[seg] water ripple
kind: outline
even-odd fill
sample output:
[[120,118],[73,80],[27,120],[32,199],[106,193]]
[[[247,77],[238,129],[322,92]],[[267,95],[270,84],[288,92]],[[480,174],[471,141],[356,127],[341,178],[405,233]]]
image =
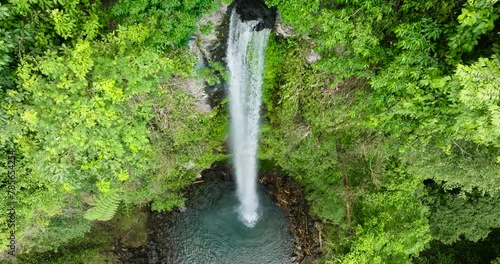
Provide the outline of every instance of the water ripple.
[[173,222],[173,228],[168,244],[170,253],[167,259],[167,263],[190,264],[232,264],[236,263],[247,264],[264,264],[291,263],[292,245],[292,237],[288,228],[288,222],[281,209],[272,203],[271,199],[259,185],[259,193],[262,215],[254,227],[250,228],[240,221],[238,217],[238,200],[234,190],[234,186],[230,183],[209,184],[192,200],[191,205],[186,212],[177,215]]

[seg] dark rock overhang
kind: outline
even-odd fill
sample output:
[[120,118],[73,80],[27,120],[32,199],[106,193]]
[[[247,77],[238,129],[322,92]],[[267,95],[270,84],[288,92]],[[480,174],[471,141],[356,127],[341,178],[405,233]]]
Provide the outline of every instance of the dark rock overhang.
[[254,20],[260,21],[260,23],[256,26],[255,30],[259,31],[265,28],[271,29],[274,27],[276,16],[277,7],[268,8],[264,1],[265,0],[235,0],[232,5],[232,6],[236,8],[236,12],[240,15],[240,19],[244,22]]

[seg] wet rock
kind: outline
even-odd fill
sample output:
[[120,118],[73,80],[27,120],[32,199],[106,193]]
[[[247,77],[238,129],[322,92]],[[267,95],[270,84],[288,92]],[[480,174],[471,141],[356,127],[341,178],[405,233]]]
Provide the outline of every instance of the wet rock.
[[257,20],[261,22],[256,26],[255,30],[259,31],[265,28],[272,29],[275,23],[276,15],[276,7],[268,8],[263,0],[237,0],[233,3],[236,5],[236,11],[240,16],[240,17],[243,22],[253,20]]
[[[208,103],[208,96],[205,90],[205,86],[203,81],[195,78],[196,77],[187,78],[179,76],[174,76],[167,84],[171,87],[180,90],[182,90],[189,94],[195,99],[193,103],[195,107],[196,106],[198,110],[206,114],[211,113],[211,107]],[[157,113],[161,115],[164,114],[168,114],[168,110],[160,109]]]
[[279,36],[286,38],[292,37],[296,36],[296,35],[292,27],[292,26],[284,24],[277,24],[276,27],[276,34]]
[[318,231],[314,226],[319,220],[308,215],[309,207],[305,197],[305,192],[303,188],[289,177],[275,170],[263,172],[258,180],[263,184],[279,206],[283,208],[290,222],[290,230],[295,240],[295,244],[294,257],[298,260],[303,260],[296,263],[301,263],[306,257],[313,262],[321,256],[318,238],[319,236]]
[[291,25],[284,24],[282,21],[281,15],[279,11],[277,11],[275,26],[276,35],[280,37],[287,38],[293,37],[297,35],[296,34],[295,31]]
[[312,264],[314,263],[312,259],[310,258],[312,257],[307,256],[299,263],[302,264]]
[[[225,27],[228,6],[228,4],[221,4],[218,9],[211,13],[203,16],[197,23],[197,29],[189,42],[190,52],[198,58],[196,69],[199,69],[203,67],[210,67],[210,62],[215,61],[221,61],[220,52],[223,51],[220,46],[225,40],[225,35],[223,32]],[[183,80],[180,87],[190,94],[195,98],[195,106],[201,111],[205,113],[211,112],[212,106],[217,105],[213,102],[217,102],[221,100],[214,98],[221,96],[222,85],[208,85],[204,80],[195,78],[189,78]],[[204,27],[212,27],[213,29],[209,32],[205,32]]]
[[157,263],[159,259],[158,254],[154,249],[151,254],[150,261],[153,263]]
[[312,49],[308,51],[306,55],[306,61],[308,64],[312,64],[320,60],[321,58],[320,54],[319,54],[314,50]]
[[[219,8],[213,12],[202,17],[197,23],[197,30],[194,35],[190,43],[190,47],[193,53],[198,56],[199,60],[199,66],[205,66],[207,60],[211,60],[213,57],[213,53],[223,41],[217,31],[217,28],[222,25],[223,25],[229,4],[221,4]],[[206,26],[210,26],[210,25],[214,28],[207,35],[200,29]]]
[[183,165],[182,166],[183,169],[190,170],[194,168],[195,167],[195,163],[191,160],[189,162]]

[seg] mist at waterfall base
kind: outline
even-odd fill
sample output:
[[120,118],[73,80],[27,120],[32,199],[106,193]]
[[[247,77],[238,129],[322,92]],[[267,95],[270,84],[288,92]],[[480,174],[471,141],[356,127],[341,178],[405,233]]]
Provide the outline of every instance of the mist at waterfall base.
[[262,215],[258,222],[251,229],[238,219],[238,207],[239,202],[235,193],[234,182],[225,182],[206,182],[200,185],[201,189],[190,202],[185,212],[176,214],[172,223],[172,229],[168,236],[168,256],[165,263],[188,264],[233,264],[237,263],[252,264],[266,264],[291,263],[293,239],[289,231],[287,220],[282,210],[273,203],[270,196],[263,190],[263,186],[257,185],[256,189],[260,198],[260,208]]
[[265,48],[271,31],[266,28],[256,31],[260,21],[254,20],[242,22],[237,12],[233,9],[230,19],[230,23],[227,53],[227,63],[230,74],[229,86],[231,126],[231,145],[233,153],[233,164],[235,172],[237,185],[237,194],[240,202],[239,219],[249,227],[254,227],[263,213],[259,206],[259,199],[256,188],[257,180],[257,156],[259,124],[262,90]]

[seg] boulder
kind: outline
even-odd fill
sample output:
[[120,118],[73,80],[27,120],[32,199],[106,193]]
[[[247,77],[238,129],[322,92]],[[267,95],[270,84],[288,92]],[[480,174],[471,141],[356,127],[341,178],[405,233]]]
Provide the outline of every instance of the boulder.
[[311,49],[306,53],[306,61],[308,64],[312,64],[320,60],[321,59],[321,55],[316,52],[315,50]]
[[291,25],[284,24],[282,21],[281,15],[278,9],[276,16],[276,20],[275,25],[276,35],[285,38],[287,38],[296,36],[296,35],[295,31]]

